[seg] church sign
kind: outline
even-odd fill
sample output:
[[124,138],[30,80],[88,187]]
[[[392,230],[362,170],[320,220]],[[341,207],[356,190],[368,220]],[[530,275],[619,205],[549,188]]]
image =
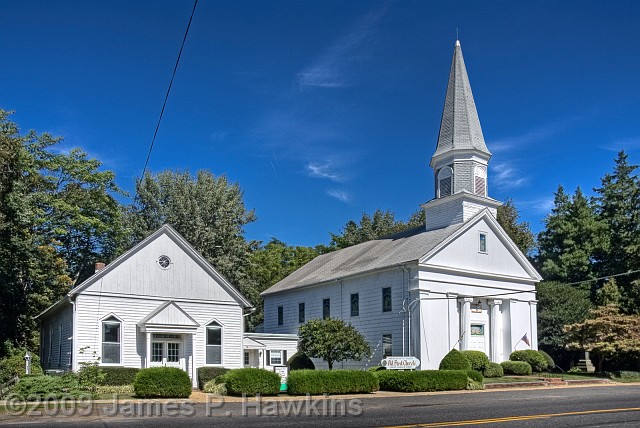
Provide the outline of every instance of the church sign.
[[381,366],[387,369],[392,370],[409,370],[416,369],[420,364],[420,359],[413,357],[388,357],[380,361]]

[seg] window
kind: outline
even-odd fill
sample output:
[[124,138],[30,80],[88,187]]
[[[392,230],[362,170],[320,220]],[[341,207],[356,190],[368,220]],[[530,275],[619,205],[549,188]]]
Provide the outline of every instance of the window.
[[479,252],[484,253],[488,252],[487,251],[487,234],[483,232],[480,232],[479,235]]
[[157,262],[160,267],[165,270],[170,268],[171,264],[171,260],[168,256],[164,255],[162,255],[158,258]]
[[390,286],[382,289],[382,308],[383,312],[388,312],[392,310],[392,305],[391,290]]
[[356,293],[355,294],[351,294],[351,316],[354,317],[359,316],[359,295],[360,294]]
[[330,318],[330,299],[323,299],[323,306],[322,311],[323,315],[323,319]]
[[392,336],[393,335],[389,334],[382,335],[383,354],[383,358],[385,358],[393,355],[392,346]]
[[279,325],[283,325],[283,306],[278,306],[277,311],[277,324]]
[[471,336],[484,336],[484,324],[471,324],[470,332]]
[[221,325],[216,322],[213,322],[206,327],[206,364],[222,364],[222,329]]
[[244,351],[244,365],[247,366],[250,364],[249,352],[248,351]]
[[163,343],[161,342],[152,342],[152,346],[151,359],[152,362],[162,362],[163,360]]
[[481,196],[486,196],[486,168],[481,166],[476,166],[474,169],[474,194]]
[[438,173],[437,181],[438,185],[437,193],[439,198],[451,195],[452,191],[453,172],[452,168],[447,166],[441,169]]
[[107,364],[120,364],[121,344],[121,322],[116,317],[112,316],[102,322],[102,363]]
[[167,362],[179,362],[180,347],[179,343],[172,342],[168,342],[167,345]]
[[267,360],[269,365],[272,366],[285,365],[287,361],[287,350],[267,350]]
[[305,303],[303,302],[304,303],[299,303],[298,314],[299,319],[299,323],[304,323],[305,321]]
[[58,365],[61,366],[62,364],[62,350],[63,338],[62,340],[63,334],[63,326],[61,322],[59,325],[59,333],[58,352]]
[[53,350],[53,326],[50,326],[49,333],[49,351],[47,357],[48,365],[52,364],[51,363],[51,359]]

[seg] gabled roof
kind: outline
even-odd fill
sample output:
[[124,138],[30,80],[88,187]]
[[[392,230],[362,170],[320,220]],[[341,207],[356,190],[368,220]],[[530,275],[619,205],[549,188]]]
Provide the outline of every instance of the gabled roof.
[[428,231],[422,226],[405,231],[395,235],[366,242],[340,250],[318,256],[301,268],[263,292],[262,295],[266,295],[292,289],[341,279],[345,277],[375,270],[417,261],[441,242],[464,226],[464,222],[444,228]]
[[531,276],[535,280],[541,280],[540,276],[516,245],[508,236],[486,208],[466,222],[452,225],[444,228],[426,231],[422,226],[405,231],[395,235],[366,242],[337,251],[319,256],[268,289],[261,294],[266,295],[339,280],[344,278],[377,270],[412,263],[425,263],[429,257],[455,239],[483,218],[488,221],[512,254]]
[[485,143],[469,80],[466,69],[459,41],[456,41],[450,72],[437,146],[431,162],[433,167],[433,159],[452,150],[476,150],[490,157],[491,155]]
[[102,278],[118,266],[132,255],[165,233],[171,239],[184,251],[201,267],[243,307],[248,308],[252,307],[251,303],[234,287],[197,251],[174,229],[170,225],[165,224],[155,232],[127,251],[110,263],[103,269],[99,271],[69,291],[65,297],[48,308],[36,317],[39,318],[59,306],[63,300],[69,300],[74,298],[78,294],[91,285]]
[[193,327],[199,327],[198,323],[173,301],[167,301],[154,310],[140,321],[138,323],[139,326],[150,325],[175,325]]

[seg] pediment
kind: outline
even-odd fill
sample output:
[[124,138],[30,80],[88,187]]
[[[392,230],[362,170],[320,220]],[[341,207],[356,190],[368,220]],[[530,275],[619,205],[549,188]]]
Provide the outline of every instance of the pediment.
[[138,323],[139,326],[170,326],[193,327],[199,327],[198,323],[173,301],[168,301],[161,305],[149,314]]

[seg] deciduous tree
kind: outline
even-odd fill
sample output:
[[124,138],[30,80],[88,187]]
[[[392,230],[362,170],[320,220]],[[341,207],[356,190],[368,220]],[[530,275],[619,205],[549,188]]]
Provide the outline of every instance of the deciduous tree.
[[340,319],[327,318],[325,319],[315,319],[309,320],[299,328],[299,338],[298,351],[303,353],[312,358],[319,358],[326,361],[330,371],[335,363],[347,360],[360,360],[371,353],[371,348],[362,335],[351,325]]

